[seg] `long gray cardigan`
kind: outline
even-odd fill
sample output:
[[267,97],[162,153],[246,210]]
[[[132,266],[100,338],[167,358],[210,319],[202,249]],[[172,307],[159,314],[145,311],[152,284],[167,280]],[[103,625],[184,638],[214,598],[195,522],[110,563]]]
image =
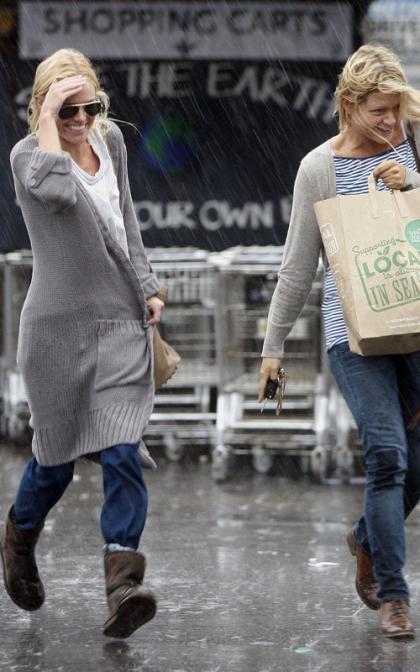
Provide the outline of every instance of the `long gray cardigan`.
[[108,122],[106,140],[117,177],[121,210],[127,235],[130,260],[110,234],[106,222],[102,221],[89,194],[72,173],[70,155],[65,152],[61,154],[39,150],[36,134],[29,135],[16,144],[11,153],[11,162],[17,197],[30,237],[33,253],[33,271],[31,284],[21,314],[18,344],[18,365],[24,380],[34,432],[32,448],[38,463],[49,466],[68,462],[84,454],[95,452],[120,443],[133,443],[139,441],[152,411],[154,398],[152,344],[152,329],[144,323],[148,317],[144,301],[159,291],[159,284],[147,261],[129,188],[125,143],[116,124]]
[[[282,358],[284,353],[284,342],[304,306],[309,294],[318,267],[320,252],[327,263],[313,206],[315,202],[336,196],[336,186],[335,169],[330,139],[308,153],[302,160],[295,180],[292,211],[282,262],[276,287],[274,291],[269,310],[267,329],[262,352],[263,357]],[[403,189],[408,189],[420,186],[420,174],[408,170]],[[411,131],[418,155],[420,146],[420,123],[411,124]]]

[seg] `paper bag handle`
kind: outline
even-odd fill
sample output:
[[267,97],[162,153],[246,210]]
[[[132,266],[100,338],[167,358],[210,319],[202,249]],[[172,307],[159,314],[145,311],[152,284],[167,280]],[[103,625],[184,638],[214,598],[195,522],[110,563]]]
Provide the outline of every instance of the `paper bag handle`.
[[379,218],[379,211],[377,195],[377,184],[378,178],[375,177],[373,172],[371,172],[368,177],[368,187],[371,206],[371,213],[373,218]]
[[[368,184],[371,206],[372,218],[379,218],[379,209],[377,195],[377,184],[378,178],[376,178],[372,172],[368,177]],[[403,198],[400,190],[396,189],[391,192],[396,202],[396,205],[400,215],[403,219],[408,217],[408,213],[405,200]]]
[[407,209],[407,205],[405,200],[403,197],[403,195],[400,190],[393,190],[392,193],[395,199],[398,210],[401,218],[408,218],[409,214]]

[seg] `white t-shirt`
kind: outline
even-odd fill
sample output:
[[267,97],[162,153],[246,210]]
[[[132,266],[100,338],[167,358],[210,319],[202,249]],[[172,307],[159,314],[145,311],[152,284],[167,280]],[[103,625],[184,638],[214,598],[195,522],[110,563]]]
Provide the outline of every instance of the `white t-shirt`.
[[120,196],[117,181],[110,156],[106,145],[97,129],[92,129],[89,134],[88,140],[99,160],[100,164],[98,172],[93,176],[81,169],[72,158],[72,169],[74,174],[83,184],[89,193],[95,204],[103,220],[107,225],[111,234],[125,252],[129,257],[127,238],[122,214],[119,203]]

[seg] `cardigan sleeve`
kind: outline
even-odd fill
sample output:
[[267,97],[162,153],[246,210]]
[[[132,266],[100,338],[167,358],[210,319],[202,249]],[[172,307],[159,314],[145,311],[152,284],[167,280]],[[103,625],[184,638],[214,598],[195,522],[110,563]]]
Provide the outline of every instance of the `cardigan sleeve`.
[[408,190],[420,187],[420,175],[418,172],[407,169],[405,178],[402,190]]
[[282,358],[284,353],[284,342],[305,304],[312,287],[312,283],[317,270],[322,243],[313,206],[316,201],[320,200],[320,195],[301,164],[295,180],[291,218],[285,245],[282,263],[278,276],[278,281],[271,300],[268,318],[267,330],[262,353],[262,357],[269,357]]
[[420,145],[420,123],[411,121],[407,124],[406,131],[408,139],[416,161],[417,171],[406,168],[406,173],[403,185],[401,190],[405,191],[420,187],[420,158],[419,160],[420,153],[419,149]]
[[65,152],[59,154],[42,150],[37,147],[22,147],[18,144],[11,152],[11,164],[14,177],[21,183],[25,190],[35,198],[41,201],[48,212],[54,214],[67,209],[76,203],[76,187],[71,169],[71,159],[69,154]]

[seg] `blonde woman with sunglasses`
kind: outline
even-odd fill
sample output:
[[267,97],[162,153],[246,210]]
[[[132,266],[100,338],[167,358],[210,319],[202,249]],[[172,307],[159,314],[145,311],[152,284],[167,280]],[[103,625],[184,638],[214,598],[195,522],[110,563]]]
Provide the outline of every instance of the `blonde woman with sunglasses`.
[[[418,158],[420,147],[420,92],[411,87],[396,55],[381,46],[364,45],[350,56],[339,78],[336,93],[336,103],[339,119],[339,133],[303,157],[295,182],[292,213],[279,279],[271,302],[261,368],[259,399],[263,399],[268,379],[275,379],[282,362],[284,341],[303,307],[310,290],[323,247],[313,208],[315,202],[341,194],[359,194],[368,192],[368,175],[374,170],[380,190],[419,188]],[[420,424],[417,420],[420,406],[420,353],[362,357],[350,351],[341,304],[331,271],[327,264],[322,309],[324,320],[326,346],[333,375],[353,414],[363,446],[366,472],[365,512],[355,527],[347,533],[347,542],[351,553],[356,559],[356,587],[359,597],[369,609],[379,610],[382,633],[389,638],[414,638],[414,629],[411,622],[408,585],[403,575],[405,556],[404,521],[420,499]]]
[[153,407],[152,328],[159,320],[164,305],[158,296],[160,286],[147,260],[131,198],[127,170],[126,150],[120,129],[107,119],[108,99],[90,62],[79,52],[63,48],[42,62],[37,68],[28,113],[30,133],[12,149],[11,162],[16,192],[30,237],[33,254],[33,278],[21,314],[18,347],[18,364],[24,379],[31,416],[33,456],[25,468],[18,491],[0,536],[5,588],[13,601],[28,612],[42,607],[45,595],[33,552],[49,510],[59,501],[73,477],[75,459],[85,456],[101,464],[105,497],[101,516],[108,615],[103,632],[110,637],[125,638],[154,616],[157,604],[152,593],[141,587],[145,570],[145,557],[137,551],[147,515],[147,491],[141,467],[153,463],[141,439]]

